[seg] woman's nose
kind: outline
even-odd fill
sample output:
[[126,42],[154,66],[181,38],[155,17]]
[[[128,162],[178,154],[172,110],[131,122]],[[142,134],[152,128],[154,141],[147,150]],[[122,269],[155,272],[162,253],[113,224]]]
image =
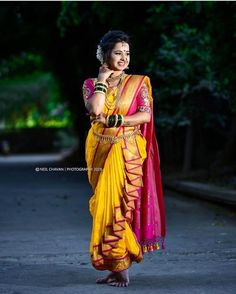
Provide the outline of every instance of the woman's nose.
[[121,54],[121,58],[123,61],[127,60],[127,58],[125,54]]

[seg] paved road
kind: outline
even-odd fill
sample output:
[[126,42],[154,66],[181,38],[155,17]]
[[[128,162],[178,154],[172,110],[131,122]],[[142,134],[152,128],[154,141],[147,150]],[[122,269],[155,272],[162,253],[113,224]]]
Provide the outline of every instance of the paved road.
[[166,251],[145,255],[145,261],[140,264],[134,264],[131,270],[131,285],[127,288],[123,289],[94,284],[95,278],[104,274],[93,269],[90,264],[88,250],[91,221],[88,209],[88,200],[91,194],[85,171],[35,171],[35,167],[63,167],[46,162],[39,164],[29,162],[25,163],[12,161],[1,165],[0,170],[0,294],[51,294],[122,293],[144,293],[219,294],[236,293],[236,216],[235,211],[199,200],[185,197],[165,190],[165,198],[167,217],[167,228]]

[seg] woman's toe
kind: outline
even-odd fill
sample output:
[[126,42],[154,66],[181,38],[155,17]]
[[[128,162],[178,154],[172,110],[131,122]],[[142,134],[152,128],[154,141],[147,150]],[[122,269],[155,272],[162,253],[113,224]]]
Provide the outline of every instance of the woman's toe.
[[118,284],[120,283],[116,282],[112,282],[108,284],[111,286],[118,287],[119,285]]
[[102,284],[107,283],[108,279],[109,278],[106,277],[102,278],[98,278],[96,281],[97,284]]

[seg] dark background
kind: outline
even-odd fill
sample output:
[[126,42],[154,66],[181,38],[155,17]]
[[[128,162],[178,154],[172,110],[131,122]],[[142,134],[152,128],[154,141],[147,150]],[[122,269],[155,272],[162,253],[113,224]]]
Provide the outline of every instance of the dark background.
[[5,157],[13,153],[31,153],[54,152],[66,147],[74,146],[71,153],[64,160],[69,164],[85,165],[84,158],[84,144],[89,126],[89,121],[83,104],[82,93],[82,84],[85,78],[97,76],[99,64],[95,57],[97,44],[102,36],[109,30],[120,29],[130,34],[132,40],[130,74],[147,74],[151,79],[154,97],[154,111],[157,137],[160,151],[163,174],[180,174],[235,187],[236,151],[236,110],[235,87],[236,73],[235,26],[236,6],[235,2],[226,1],[222,2],[168,2],[140,1],[111,2],[95,1],[35,2],[0,2],[0,73],[1,77],[0,88],[0,118],[2,125],[0,132],[1,152]]

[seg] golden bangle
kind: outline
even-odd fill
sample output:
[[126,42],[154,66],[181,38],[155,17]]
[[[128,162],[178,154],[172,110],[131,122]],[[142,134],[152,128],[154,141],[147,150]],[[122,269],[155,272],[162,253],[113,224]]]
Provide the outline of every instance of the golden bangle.
[[119,115],[115,114],[115,122],[114,127],[116,127],[118,120],[118,116]]
[[97,90],[96,90],[95,89],[94,94],[97,93],[101,93],[105,95],[107,94],[103,91]]

